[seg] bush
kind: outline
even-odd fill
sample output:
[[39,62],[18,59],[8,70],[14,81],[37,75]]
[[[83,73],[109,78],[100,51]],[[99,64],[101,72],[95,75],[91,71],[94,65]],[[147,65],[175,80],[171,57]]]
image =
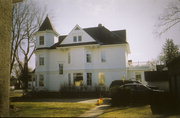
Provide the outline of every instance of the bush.
[[152,95],[151,100],[151,104],[150,102],[151,108],[151,110],[153,114],[161,114],[172,113],[177,112],[178,108],[177,110],[177,102],[175,98],[176,97],[174,97],[168,92],[165,92],[161,93],[154,93],[156,94]]
[[112,91],[110,93],[112,94],[110,95],[112,99],[111,102],[112,106],[127,105],[131,102],[130,101],[131,96],[130,91],[126,89],[126,90],[123,89],[119,87],[112,87],[110,91]]
[[87,86],[82,86],[76,87],[78,86],[73,86],[63,85],[65,86],[61,86],[60,91],[61,96],[64,97],[71,97],[69,98],[76,97],[80,98],[83,97],[100,97],[104,96],[102,97],[107,97],[108,93],[108,91],[107,87],[103,86],[93,86],[95,87]]

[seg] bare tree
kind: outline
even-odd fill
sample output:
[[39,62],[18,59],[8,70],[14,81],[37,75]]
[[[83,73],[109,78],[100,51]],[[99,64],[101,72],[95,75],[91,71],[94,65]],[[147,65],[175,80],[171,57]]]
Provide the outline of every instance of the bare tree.
[[162,14],[159,18],[159,22],[157,26],[158,28],[156,29],[158,29],[157,33],[160,35],[161,35],[176,25],[180,23],[180,0],[174,0],[170,2],[167,7],[164,11],[163,16]]
[[28,63],[30,60],[32,56],[35,49],[35,41],[33,37],[33,35],[39,28],[41,24],[45,14],[46,10],[42,11],[36,4],[35,2],[26,0],[22,3],[17,4],[13,6],[13,20],[12,35],[12,39],[11,46],[12,44],[11,51],[11,73],[15,62],[17,62],[21,71],[21,81],[22,81],[24,85],[24,89],[26,89],[28,86]]

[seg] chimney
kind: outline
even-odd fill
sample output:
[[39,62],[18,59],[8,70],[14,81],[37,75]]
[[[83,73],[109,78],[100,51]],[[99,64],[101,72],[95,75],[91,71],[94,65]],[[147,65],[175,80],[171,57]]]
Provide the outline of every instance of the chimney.
[[98,24],[98,27],[102,27],[102,24]]

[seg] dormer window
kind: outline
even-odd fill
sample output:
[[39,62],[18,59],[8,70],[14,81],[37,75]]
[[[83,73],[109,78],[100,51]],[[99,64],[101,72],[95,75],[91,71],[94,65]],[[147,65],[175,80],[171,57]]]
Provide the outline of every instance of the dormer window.
[[44,36],[40,36],[39,39],[39,45],[44,45]]
[[82,36],[78,36],[78,42],[81,42],[82,40]]
[[77,42],[77,36],[74,36],[73,38],[73,42]]

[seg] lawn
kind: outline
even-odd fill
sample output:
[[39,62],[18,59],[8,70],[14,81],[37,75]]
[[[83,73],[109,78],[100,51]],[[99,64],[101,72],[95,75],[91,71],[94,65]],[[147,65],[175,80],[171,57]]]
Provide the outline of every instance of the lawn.
[[12,111],[11,109],[10,116],[13,117],[76,117],[82,114],[86,111],[96,106],[92,104],[78,103],[73,103],[55,102],[13,102],[10,104],[15,106],[15,107]]

